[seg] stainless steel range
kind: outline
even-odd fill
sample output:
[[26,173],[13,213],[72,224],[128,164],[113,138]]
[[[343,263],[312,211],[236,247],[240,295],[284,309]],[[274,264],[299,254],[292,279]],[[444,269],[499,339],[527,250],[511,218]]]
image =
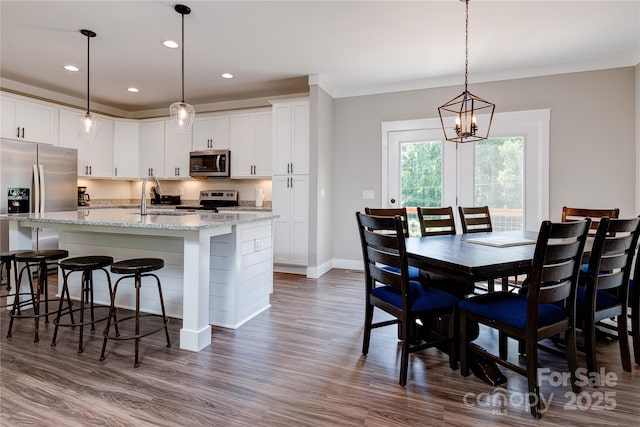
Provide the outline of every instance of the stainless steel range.
[[238,190],[202,190],[199,197],[200,202],[200,206],[176,206],[177,209],[184,209],[205,210],[217,212],[217,208],[221,207],[238,206]]

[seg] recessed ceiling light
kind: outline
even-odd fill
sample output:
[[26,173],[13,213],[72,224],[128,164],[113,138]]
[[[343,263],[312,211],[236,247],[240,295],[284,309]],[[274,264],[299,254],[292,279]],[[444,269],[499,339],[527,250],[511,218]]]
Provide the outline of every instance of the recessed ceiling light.
[[230,73],[224,73],[220,76],[226,79],[232,79],[234,76]]
[[170,48],[174,49],[179,47],[179,44],[174,41],[170,40],[168,40],[163,42],[163,45],[169,48]]
[[126,89],[128,90],[127,91],[134,93],[138,93],[139,91],[140,90],[134,87],[130,87]]
[[79,71],[79,68],[73,65],[65,65],[64,68],[65,70],[75,72]]

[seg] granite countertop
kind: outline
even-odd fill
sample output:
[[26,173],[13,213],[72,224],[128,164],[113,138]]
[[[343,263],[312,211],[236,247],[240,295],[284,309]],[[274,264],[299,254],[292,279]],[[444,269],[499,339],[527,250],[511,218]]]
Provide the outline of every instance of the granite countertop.
[[229,213],[193,212],[151,208],[147,207],[147,215],[141,215],[139,208],[124,209],[120,208],[96,209],[85,209],[81,208],[77,211],[51,212],[43,213],[7,214],[0,215],[0,217],[15,221],[33,221],[42,223],[101,226],[131,228],[148,228],[157,229],[188,230],[192,231],[277,218],[279,216],[269,213]]

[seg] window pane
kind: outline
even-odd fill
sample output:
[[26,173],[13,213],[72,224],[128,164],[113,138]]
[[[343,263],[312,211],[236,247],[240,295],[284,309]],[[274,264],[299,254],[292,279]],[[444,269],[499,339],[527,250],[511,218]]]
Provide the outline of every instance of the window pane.
[[408,208],[410,235],[420,235],[420,231],[417,216],[417,212],[414,208],[418,206],[429,207],[437,207],[442,205],[442,141],[421,142],[401,143],[400,148],[401,188],[401,195],[400,206]]
[[482,206],[486,205],[490,207],[493,229],[497,231],[523,229],[523,213],[524,199],[523,180],[524,172],[523,161],[524,137],[509,137],[484,140],[475,143],[475,169],[474,173],[475,191],[475,206]]

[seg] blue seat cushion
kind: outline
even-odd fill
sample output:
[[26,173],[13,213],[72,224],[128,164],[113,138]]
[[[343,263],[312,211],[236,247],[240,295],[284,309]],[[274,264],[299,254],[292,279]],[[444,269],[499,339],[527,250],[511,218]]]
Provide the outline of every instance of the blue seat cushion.
[[[419,277],[419,269],[415,267],[411,266],[409,266],[409,272],[408,270],[409,278],[410,279],[418,279]],[[383,267],[383,269],[394,272],[398,274],[400,274],[400,269],[396,267],[386,266]]]
[[[618,298],[610,293],[605,291],[597,291],[596,298],[596,311],[600,311],[609,307],[612,307],[618,304]],[[578,313],[580,312],[582,307],[584,307],[586,298],[585,294],[586,290],[585,286],[578,286],[576,294],[576,305]]]
[[[412,302],[411,312],[431,310],[448,307],[454,307],[458,302],[458,298],[444,291],[437,289],[425,286],[421,283],[416,281],[410,281],[410,294]],[[387,285],[378,287],[372,290],[372,295],[399,308],[402,308],[402,295],[400,289],[394,286]]]
[[[508,293],[498,295],[492,294],[486,298],[482,296],[465,299],[460,301],[459,308],[478,315],[524,330],[526,326],[527,310],[528,299],[526,295],[520,295]],[[567,317],[565,309],[555,304],[540,304],[538,311],[538,327],[550,325],[562,320]]]

